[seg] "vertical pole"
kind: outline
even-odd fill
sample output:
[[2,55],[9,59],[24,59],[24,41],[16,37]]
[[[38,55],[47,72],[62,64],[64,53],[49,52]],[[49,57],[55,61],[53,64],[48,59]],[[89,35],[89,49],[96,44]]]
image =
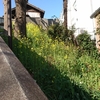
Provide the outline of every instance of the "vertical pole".
[[[93,4],[92,0],[90,0],[91,12],[92,14],[93,12]],[[92,21],[93,33],[95,32],[95,30],[94,19],[92,19]],[[93,35],[93,39],[95,39],[95,35],[94,33]]]
[[67,8],[68,4],[68,0],[63,0],[63,7],[64,19],[64,26],[67,30],[68,27],[67,26],[68,21],[67,23],[68,20],[67,19],[67,10],[68,6]]
[[8,9],[8,44],[11,50],[12,48],[12,22],[11,9],[11,0],[8,0],[8,5],[7,3]]
[[8,0],[3,0],[4,6],[4,34],[8,35]]
[[[92,0],[90,0],[91,12],[92,14],[93,12],[93,5]],[[95,28],[94,25],[94,19],[92,19],[93,29],[93,33]]]

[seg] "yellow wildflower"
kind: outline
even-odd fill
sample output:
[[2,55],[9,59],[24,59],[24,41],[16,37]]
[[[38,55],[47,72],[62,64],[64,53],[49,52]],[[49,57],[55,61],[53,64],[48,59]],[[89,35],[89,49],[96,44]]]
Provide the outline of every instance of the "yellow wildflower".
[[68,56],[66,55],[65,54],[64,59],[67,59]]

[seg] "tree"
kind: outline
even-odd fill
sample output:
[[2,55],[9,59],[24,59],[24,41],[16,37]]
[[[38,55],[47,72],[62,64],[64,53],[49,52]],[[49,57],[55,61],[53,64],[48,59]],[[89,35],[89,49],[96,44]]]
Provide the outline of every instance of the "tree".
[[86,51],[90,53],[90,52],[95,50],[96,48],[95,47],[95,43],[92,39],[91,41],[91,36],[92,35],[88,34],[88,32],[84,30],[83,32],[76,37],[77,40],[80,48],[81,48],[82,51]]
[[68,0],[63,0],[63,8],[64,20],[64,26],[67,30],[67,10]]
[[15,32],[14,33],[15,37],[19,36],[17,35],[26,36],[26,9],[27,1],[29,0],[15,0],[16,6],[16,13],[15,26]]

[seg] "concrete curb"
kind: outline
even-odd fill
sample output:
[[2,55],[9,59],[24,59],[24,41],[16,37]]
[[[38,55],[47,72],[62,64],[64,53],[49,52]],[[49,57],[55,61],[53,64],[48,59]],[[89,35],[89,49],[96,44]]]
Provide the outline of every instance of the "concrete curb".
[[0,100],[48,100],[44,93],[42,91],[35,81],[30,75],[28,72],[23,66],[13,53],[6,44],[0,36]]

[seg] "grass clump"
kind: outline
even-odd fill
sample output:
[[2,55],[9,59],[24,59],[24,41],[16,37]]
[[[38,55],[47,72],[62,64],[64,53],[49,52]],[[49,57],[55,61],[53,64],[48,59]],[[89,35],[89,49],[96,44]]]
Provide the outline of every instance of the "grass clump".
[[50,100],[100,100],[100,63],[98,59],[91,56],[86,53],[79,55],[79,51],[78,47],[74,46],[73,44],[65,45],[64,42],[53,39],[48,36],[46,31],[41,30],[39,27],[30,23],[28,23],[27,26],[27,38],[19,38],[17,39],[13,37],[13,51],[22,63],[27,69],[49,99]]

